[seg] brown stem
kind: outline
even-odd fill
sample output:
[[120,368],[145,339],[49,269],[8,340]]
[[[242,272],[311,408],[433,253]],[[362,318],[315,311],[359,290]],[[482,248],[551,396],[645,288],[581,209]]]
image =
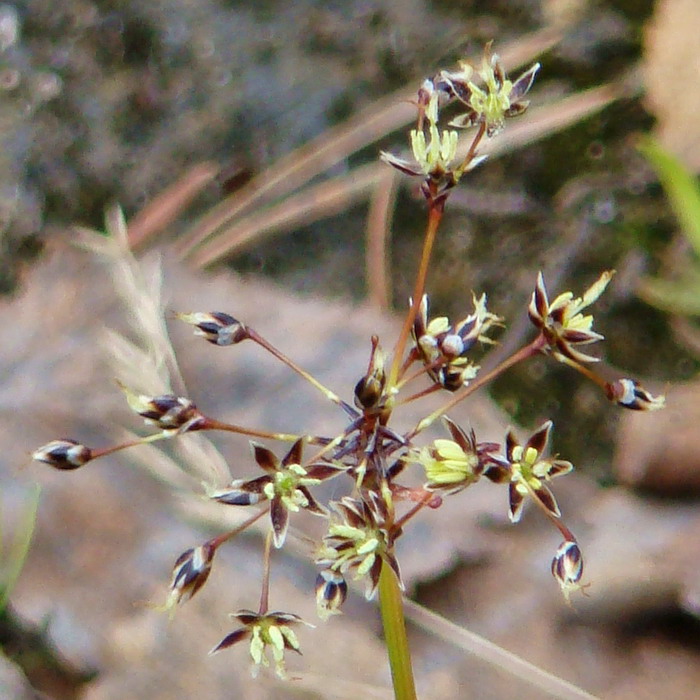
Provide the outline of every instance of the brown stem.
[[524,484],[530,493],[532,499],[561,533],[565,540],[572,542],[577,542],[576,538],[574,535],[558,517],[553,514],[537,496],[533,488],[524,480]]
[[443,388],[440,384],[433,384],[428,387],[396,403],[397,406],[406,404],[418,399],[436,392]]
[[443,212],[443,206],[430,206],[427,226],[421,258],[413,292],[412,303],[406,316],[397,342],[394,351],[393,359],[388,381],[388,387],[396,387],[399,371],[403,361],[403,355],[424,291],[428,268],[434,243]]
[[563,355],[558,355],[557,358],[563,363],[571,367],[598,385],[607,394],[609,383],[599,375],[587,367]]
[[324,386],[309,373],[300,367],[293,361],[272,345],[255,331],[247,327],[248,338],[265,349],[299,375],[326,396],[327,399],[344,408],[346,404],[333,392]]
[[268,513],[268,509],[265,509],[258,512],[245,521],[239,526],[228,532],[219,535],[206,542],[214,551],[227,541],[244,531],[263,516]]
[[259,615],[264,615],[267,613],[269,605],[269,591],[271,560],[271,548],[273,533],[271,528],[266,536],[265,543],[263,565],[263,576],[262,587],[259,610]]
[[531,357],[541,351],[546,346],[546,341],[541,333],[534,341],[520,349],[489,372],[479,377],[462,390],[456,393],[447,403],[419,422],[405,437],[408,442],[420,432],[431,425],[436,420],[456,405],[512,366]]
[[203,421],[198,426],[197,430],[214,430],[225,431],[248,436],[270,439],[288,442],[294,442],[302,437],[304,437],[309,444],[325,445],[329,441],[325,438],[316,436],[303,436],[294,434],[280,433],[243,427],[235,424],[229,424],[203,415]]
[[435,494],[427,490],[422,499],[417,503],[406,513],[393,524],[393,531],[397,532],[412,518],[429,503],[430,503],[435,496]]
[[472,160],[476,154],[476,150],[484,135],[486,130],[486,125],[483,121],[479,126],[468,152],[457,171],[461,175],[462,172],[467,169]]
[[101,449],[93,450],[91,454],[91,461],[114,453],[128,448],[151,443],[162,439],[166,439],[172,436],[171,434],[161,432],[148,436],[116,445]]

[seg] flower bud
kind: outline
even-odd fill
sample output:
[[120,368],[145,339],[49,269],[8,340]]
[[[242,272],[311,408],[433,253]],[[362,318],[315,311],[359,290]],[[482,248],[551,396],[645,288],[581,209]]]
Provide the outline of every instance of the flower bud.
[[180,432],[195,429],[197,424],[203,418],[193,402],[189,399],[171,394],[167,394],[153,397],[137,394],[124,385],[120,385],[125,394],[130,408],[144,418],[145,423],[159,427],[163,431],[176,430]]
[[560,545],[553,559],[551,568],[553,576],[559,584],[568,603],[571,593],[582,588],[580,581],[583,570],[583,561],[581,552],[579,546],[575,541],[567,540]]
[[81,467],[92,459],[92,451],[87,447],[71,439],[63,439],[59,440],[55,440],[39,448],[32,455],[32,459],[43,462],[57,469],[64,470],[72,470]]
[[173,610],[175,606],[183,603],[192,598],[208,579],[216,549],[209,541],[194,548],[188,549],[178,558],[174,566],[167,600],[164,606],[164,610]]
[[326,569],[318,574],[316,581],[316,592],[317,612],[320,618],[325,621],[332,615],[341,614],[340,608],[346,599],[347,595],[347,584],[344,577],[339,573],[331,569]]
[[356,385],[354,390],[355,398],[355,403],[358,408],[367,410],[380,407],[384,396],[384,391],[386,379],[385,375],[384,366],[385,359],[384,354],[378,344],[378,337],[372,336],[372,350],[369,365],[366,373]]
[[220,346],[226,346],[238,343],[248,338],[247,328],[235,318],[223,312],[195,312],[193,313],[180,313],[176,315],[178,319],[195,326],[195,335],[203,337],[212,344]]
[[607,397],[611,401],[623,407],[634,410],[645,411],[657,410],[665,407],[665,396],[659,396],[655,397],[647,391],[635,380],[625,378],[620,379],[608,384],[606,388]]

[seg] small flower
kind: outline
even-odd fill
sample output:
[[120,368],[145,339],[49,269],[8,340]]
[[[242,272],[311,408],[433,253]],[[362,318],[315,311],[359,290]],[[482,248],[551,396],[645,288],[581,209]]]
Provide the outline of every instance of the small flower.
[[316,580],[316,592],[317,612],[320,618],[325,621],[330,617],[337,614],[341,614],[340,608],[345,601],[348,589],[347,584],[343,575],[332,569],[326,569],[319,573]]
[[299,642],[292,627],[299,624],[305,624],[312,627],[309,623],[304,622],[299,616],[289,613],[281,612],[257,613],[247,610],[241,610],[230,616],[238,620],[243,626],[228,635],[208,653],[214,654],[228,648],[245,639],[250,639],[249,652],[253,662],[252,673],[253,677],[257,676],[261,666],[269,667],[270,663],[266,653],[269,647],[274,661],[276,674],[283,680],[287,678],[284,660],[284,654],[287,649],[301,654]]
[[575,541],[567,540],[560,545],[552,561],[551,569],[554,577],[560,585],[563,594],[567,602],[570,602],[570,597],[571,593],[584,588],[580,582],[583,571],[583,559],[579,546]]
[[[467,107],[467,111],[454,120],[450,124],[459,128],[465,128],[484,123],[488,137],[492,137],[502,130],[506,119],[525,113],[529,105],[529,101],[523,99],[530,89],[540,67],[539,63],[534,64],[513,83],[506,78],[505,72],[497,54],[491,54],[491,42],[485,46],[481,69],[477,71],[467,62],[460,62],[461,71],[451,73],[444,70],[440,75],[443,84],[448,87],[448,91]],[[471,80],[475,71],[483,83],[483,88]]]
[[521,516],[524,500],[527,495],[534,497],[555,517],[560,517],[561,514],[553,494],[544,482],[573,470],[573,466],[570,462],[553,458],[542,459],[542,454],[546,447],[552,426],[552,421],[546,421],[533,434],[524,446],[519,445],[513,433],[509,431],[506,437],[506,456],[511,469],[509,492],[510,509],[509,514],[512,522],[518,522]]
[[277,548],[283,547],[289,523],[289,512],[297,512],[302,509],[319,516],[327,515],[327,511],[312,495],[308,487],[316,485],[325,480],[344,472],[346,468],[322,461],[303,468],[300,463],[302,458],[303,437],[294,443],[289,451],[281,461],[270,450],[255,442],[251,442],[254,458],[258,465],[267,473],[263,476],[248,480],[234,480],[226,490],[209,492],[210,498],[229,505],[251,505],[266,499],[270,500],[270,515],[274,536],[274,543]]
[[605,271],[599,278],[580,298],[575,298],[572,292],[568,291],[560,294],[550,305],[542,274],[538,273],[537,284],[528,309],[530,320],[542,333],[548,344],[550,352],[558,359],[567,358],[579,363],[590,362],[597,362],[598,358],[579,352],[574,346],[590,344],[603,339],[602,335],[592,331],[593,315],[584,315],[580,312],[599,298],[612,278],[614,271]]
[[477,481],[483,475],[495,482],[509,481],[510,476],[509,465],[504,459],[490,454],[499,448],[496,443],[477,443],[474,431],[467,433],[447,417],[443,418],[452,436],[453,440],[441,439],[435,440],[432,445],[421,450],[417,459],[425,469],[427,481],[425,488],[431,490],[444,490],[449,494],[457,493]]
[[166,602],[161,609],[172,613],[177,605],[184,603],[193,597],[206,582],[210,573],[216,548],[210,541],[187,550],[179,556],[174,565],[168,596]]
[[354,390],[355,398],[356,407],[366,410],[382,408],[386,378],[384,369],[385,357],[384,353],[379,345],[377,336],[372,336],[372,348],[370,360],[368,368],[365,374],[356,385]]
[[33,452],[32,459],[48,464],[53,467],[60,470],[72,470],[81,467],[92,459],[92,451],[87,447],[71,439],[61,439],[52,441]]
[[439,96],[437,92],[433,92],[430,96],[425,111],[425,116],[428,126],[428,138],[423,130],[415,129],[410,132],[411,146],[414,158],[413,162],[400,159],[384,151],[379,155],[384,161],[409,175],[418,176],[430,176],[436,178],[440,178],[451,171],[451,163],[455,159],[458,141],[458,132],[444,130],[441,135],[438,126],[438,106]]
[[446,317],[437,317],[428,321],[428,297],[424,294],[418,309],[412,331],[414,342],[431,379],[452,392],[469,383],[477,374],[479,368],[466,357],[477,341],[494,343],[487,335],[490,329],[501,322],[500,318],[486,310],[486,297],[483,293],[480,298],[473,295],[474,312],[452,327]]
[[343,575],[352,568],[355,580],[367,577],[365,596],[369,600],[375,595],[383,563],[388,564],[394,571],[400,583],[401,579],[398,563],[391,549],[388,532],[383,526],[387,516],[387,508],[382,496],[375,492],[369,492],[367,501],[345,497],[331,504],[338,517],[332,520],[315,562]]
[[195,312],[191,313],[176,313],[176,318],[196,327],[194,334],[203,337],[210,343],[220,346],[226,346],[238,343],[248,338],[247,327],[231,316],[222,312]]
[[124,385],[119,383],[126,396],[129,407],[135,412],[144,418],[146,424],[153,425],[166,432],[173,431],[180,433],[196,429],[203,422],[203,417],[191,400],[171,394],[156,396],[148,396],[136,393]]
[[660,409],[665,407],[665,398],[663,395],[655,397],[646,390],[635,380],[624,378],[607,384],[606,391],[609,400],[619,405],[629,409],[643,411],[651,411]]
[[[444,202],[449,192],[459,181],[465,173],[471,171],[486,160],[486,156],[472,156],[469,161],[456,160],[459,134],[452,130],[439,131],[438,122],[439,92],[434,90],[428,93],[424,86],[419,93],[428,103],[421,103],[421,115],[418,128],[410,131],[410,141],[414,160],[404,160],[384,151],[379,154],[383,161],[407,175],[424,177],[424,181],[422,190],[425,196],[435,204]],[[424,125],[427,121],[427,135]]]

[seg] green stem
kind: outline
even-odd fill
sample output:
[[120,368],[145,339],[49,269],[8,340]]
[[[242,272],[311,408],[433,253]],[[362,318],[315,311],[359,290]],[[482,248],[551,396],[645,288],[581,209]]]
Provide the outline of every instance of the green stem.
[[392,569],[385,563],[382,567],[379,584],[379,600],[385,639],[391,671],[395,700],[416,700],[416,694],[404,616],[402,593],[397,579]]

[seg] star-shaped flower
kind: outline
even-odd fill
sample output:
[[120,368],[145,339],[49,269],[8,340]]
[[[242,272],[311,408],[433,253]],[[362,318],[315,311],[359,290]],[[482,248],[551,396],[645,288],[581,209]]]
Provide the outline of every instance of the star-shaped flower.
[[569,291],[560,294],[550,304],[545,286],[542,273],[538,273],[537,284],[532,296],[528,311],[531,322],[541,331],[548,344],[549,350],[556,359],[567,358],[577,363],[597,362],[598,358],[583,353],[577,350],[575,346],[586,345],[602,340],[603,336],[592,330],[593,316],[580,313],[597,299],[603,292],[612,278],[614,271],[607,271],[602,273],[598,280],[586,290],[582,297],[576,297]]
[[[535,76],[540,67],[539,63],[534,64],[514,82],[508,80],[498,55],[491,52],[491,42],[485,48],[481,68],[477,71],[467,62],[460,62],[461,70],[456,72],[443,71],[439,76],[447,85],[452,93],[467,107],[467,111],[449,124],[461,128],[465,128],[480,124],[484,124],[488,136],[492,137],[502,130],[506,119],[523,114],[530,104],[524,98],[533,84]],[[483,87],[475,83],[471,78],[475,72],[483,83]]]
[[289,451],[280,461],[271,450],[255,442],[251,442],[254,459],[267,474],[253,479],[233,481],[227,489],[209,492],[209,496],[213,499],[229,505],[251,505],[267,499],[271,501],[270,508],[270,515],[274,536],[275,547],[279,548],[283,546],[289,523],[289,512],[297,512],[302,509],[319,516],[327,515],[327,511],[312,495],[308,488],[345,471],[344,467],[325,462],[316,463],[305,467],[301,467],[303,437],[294,443]]
[[299,616],[290,613],[280,612],[257,613],[247,610],[241,610],[230,616],[238,620],[243,626],[228,635],[208,653],[214,654],[228,648],[245,639],[250,639],[249,651],[253,662],[252,673],[253,677],[257,676],[261,666],[269,667],[269,660],[265,652],[270,649],[274,660],[276,673],[282,680],[287,678],[284,660],[284,651],[290,650],[300,654],[299,643],[292,626],[300,624],[312,625],[303,621]]
[[543,458],[542,455],[546,448],[552,425],[552,421],[547,421],[536,430],[524,446],[520,446],[511,430],[506,437],[506,457],[511,469],[509,489],[510,515],[511,522],[517,522],[520,518],[525,497],[529,495],[535,498],[555,517],[560,517],[561,514],[554,496],[545,483],[555,477],[573,471],[573,466],[570,462],[553,458]]
[[332,520],[316,560],[317,564],[342,574],[351,569],[355,572],[355,580],[367,577],[365,596],[369,601],[376,593],[383,564],[388,564],[395,572],[397,579],[401,582],[399,567],[391,546],[388,533],[384,525],[387,515],[387,507],[381,495],[375,492],[369,492],[367,500],[345,497],[331,504],[337,516]]
[[437,439],[429,446],[421,450],[418,456],[418,460],[425,470],[427,481],[425,488],[431,490],[440,490],[450,494],[457,493],[484,476],[497,483],[510,480],[509,464],[502,458],[492,454],[498,449],[497,443],[477,443],[474,431],[467,433],[450,419],[445,416],[443,419],[453,439]]
[[421,176],[441,177],[450,171],[452,162],[455,158],[457,149],[458,135],[456,131],[443,130],[441,135],[438,126],[438,93],[434,92],[430,97],[425,112],[425,117],[428,127],[427,134],[421,129],[415,129],[410,132],[411,147],[414,158],[413,162],[398,158],[386,152],[381,152],[381,159],[405,173],[414,176]]

